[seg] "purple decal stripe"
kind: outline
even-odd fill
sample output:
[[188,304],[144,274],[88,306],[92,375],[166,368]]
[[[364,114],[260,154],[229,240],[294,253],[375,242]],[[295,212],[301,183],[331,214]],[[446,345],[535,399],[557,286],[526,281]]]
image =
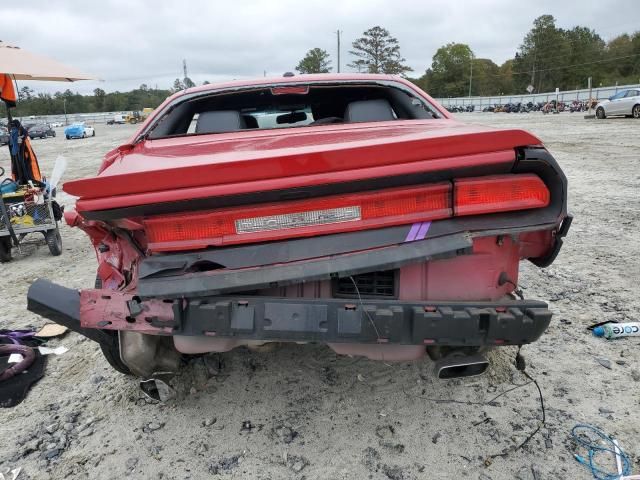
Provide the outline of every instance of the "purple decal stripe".
[[425,237],[428,231],[431,224],[431,222],[426,222],[422,223],[418,232],[415,238],[415,240],[423,240]]
[[405,242],[407,242],[414,241],[417,234],[421,226],[421,223],[414,223],[411,228],[406,238],[405,237]]

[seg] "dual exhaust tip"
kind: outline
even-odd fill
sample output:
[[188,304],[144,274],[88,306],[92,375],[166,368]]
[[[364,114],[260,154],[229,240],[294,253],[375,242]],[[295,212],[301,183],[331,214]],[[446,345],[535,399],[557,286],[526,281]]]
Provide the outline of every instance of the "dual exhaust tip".
[[457,378],[478,376],[485,373],[489,365],[488,360],[483,356],[479,354],[469,356],[454,353],[435,362],[435,373],[438,378],[443,380]]

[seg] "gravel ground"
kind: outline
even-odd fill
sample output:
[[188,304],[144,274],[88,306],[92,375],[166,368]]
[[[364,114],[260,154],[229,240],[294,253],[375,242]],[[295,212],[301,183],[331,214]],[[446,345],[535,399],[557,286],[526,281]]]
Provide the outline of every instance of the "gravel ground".
[[[584,121],[581,114],[542,115],[538,114],[461,114],[465,121],[531,130],[543,140],[569,176],[570,209],[576,218],[557,262],[545,270],[523,263],[521,281],[526,297],[548,300],[556,316],[542,340],[523,348],[529,371],[539,382],[546,402],[546,425],[523,449],[513,451],[540,423],[541,411],[535,386],[528,385],[490,402],[497,394],[526,381],[513,365],[514,349],[507,348],[491,353],[492,367],[485,377],[446,381],[433,380],[430,361],[389,365],[339,356],[320,346],[291,345],[264,354],[241,350],[194,359],[174,381],[178,397],[163,404],[144,399],[135,381],[111,370],[95,344],[73,333],[49,344],[69,346],[70,352],[50,359],[45,375],[20,406],[0,411],[0,469],[23,467],[20,479],[206,478],[311,479],[418,479],[425,478],[520,479],[592,478],[574,459],[570,431],[576,423],[595,424],[616,437],[632,457],[635,472],[640,472],[640,337],[611,341],[592,337],[584,327],[603,320],[639,321],[640,235],[640,122],[630,119]],[[71,287],[91,287],[95,273],[95,257],[83,232],[64,226],[64,255],[52,258],[43,242],[26,246],[16,260],[1,267],[0,325],[16,328],[42,325],[44,320],[26,311],[26,290],[35,277],[45,277]],[[101,126],[93,139],[66,141],[63,137],[33,142],[45,172],[49,172],[58,153],[69,159],[66,180],[93,174],[103,154],[132,134],[132,126]],[[0,165],[8,165],[7,148],[1,148]],[[65,204],[74,202],[61,194]]]

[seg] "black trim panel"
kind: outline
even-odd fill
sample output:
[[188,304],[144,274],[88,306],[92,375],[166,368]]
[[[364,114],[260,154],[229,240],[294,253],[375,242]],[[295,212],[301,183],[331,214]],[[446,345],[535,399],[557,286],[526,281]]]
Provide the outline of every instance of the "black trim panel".
[[347,343],[468,346],[497,345],[520,345],[536,341],[549,325],[552,315],[545,302],[528,300],[496,302],[411,302],[368,300],[361,303],[349,303],[339,299],[290,299],[267,297],[212,297],[204,299],[174,302],[174,335],[229,337],[241,339],[288,341],[308,341],[328,343]]

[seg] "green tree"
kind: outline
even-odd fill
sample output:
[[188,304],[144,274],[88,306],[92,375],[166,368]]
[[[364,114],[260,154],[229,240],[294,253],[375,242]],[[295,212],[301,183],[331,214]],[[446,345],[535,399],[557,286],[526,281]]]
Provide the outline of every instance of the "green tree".
[[563,75],[565,75],[563,67],[569,64],[568,60],[571,55],[571,46],[565,31],[555,26],[555,18],[550,15],[542,15],[534,20],[533,27],[525,36],[522,44],[514,59],[514,69],[517,74],[514,79],[514,86],[516,93],[524,93],[530,83],[536,91],[542,92],[564,87]]
[[450,43],[439,48],[433,57],[431,67],[427,71],[423,79],[424,84],[432,95],[439,97],[455,97],[468,95],[469,83],[471,72],[471,64],[474,57],[472,50],[468,45],[457,43]]
[[34,91],[30,88],[28,86],[24,86],[18,90],[18,98],[20,101],[27,100],[31,100],[34,94]]
[[183,82],[178,78],[176,78],[173,84],[172,90],[173,92],[177,92],[185,89],[186,88]]
[[[567,42],[570,46],[570,50],[565,61],[565,65],[574,65],[570,68],[561,69],[563,74],[560,88],[567,89],[572,89],[585,88],[587,85],[587,80],[589,76],[593,76],[593,81],[596,85],[602,80],[603,67],[602,63],[596,64],[592,62],[600,62],[605,59],[605,43],[602,39],[595,31],[585,27],[577,26],[572,29],[565,32],[565,37]],[[612,65],[609,66],[604,68],[611,68]]]
[[377,73],[398,74],[403,75],[413,70],[404,64],[405,60],[400,53],[400,48],[398,40],[390,35],[389,31],[379,26],[374,26],[363,33],[363,36],[355,40],[352,44],[353,49],[349,53],[358,58],[348,65],[359,71],[364,71],[370,73]]
[[607,43],[605,50],[605,57],[615,59],[603,65],[602,78],[601,82],[606,85],[610,85],[617,81],[622,84],[627,83],[636,83],[640,81],[640,30],[632,35],[624,34],[614,38]]
[[185,89],[187,88],[191,88],[196,86],[194,82],[188,77],[185,77],[183,80],[183,84]]
[[313,48],[307,52],[305,56],[298,64],[295,69],[302,74],[325,73],[329,73],[332,68],[330,67],[331,61],[329,58],[329,54],[325,50],[318,48]]

